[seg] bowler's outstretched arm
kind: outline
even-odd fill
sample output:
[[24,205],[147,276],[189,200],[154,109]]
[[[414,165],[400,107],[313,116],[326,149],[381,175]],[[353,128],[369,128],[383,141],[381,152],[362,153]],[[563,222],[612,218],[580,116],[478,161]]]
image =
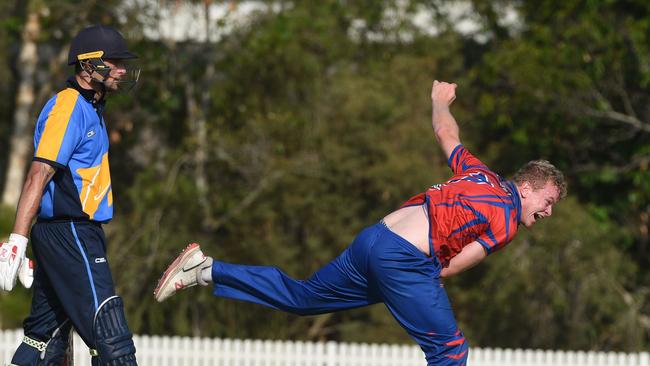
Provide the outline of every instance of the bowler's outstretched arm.
[[455,147],[460,144],[459,132],[459,128],[456,121],[452,115],[449,109],[456,97],[455,92],[457,85],[454,83],[440,82],[436,80],[433,83],[431,95],[432,103],[432,124],[436,138],[444,152],[447,159],[449,158]]

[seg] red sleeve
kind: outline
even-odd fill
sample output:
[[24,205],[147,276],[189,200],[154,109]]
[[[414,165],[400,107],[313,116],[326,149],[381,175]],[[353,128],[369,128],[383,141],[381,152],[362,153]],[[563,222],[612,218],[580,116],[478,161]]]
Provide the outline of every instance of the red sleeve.
[[455,147],[450,156],[448,160],[448,166],[451,168],[455,175],[474,169],[477,170],[483,170],[490,171],[488,167],[482,162],[468,151],[462,144]]

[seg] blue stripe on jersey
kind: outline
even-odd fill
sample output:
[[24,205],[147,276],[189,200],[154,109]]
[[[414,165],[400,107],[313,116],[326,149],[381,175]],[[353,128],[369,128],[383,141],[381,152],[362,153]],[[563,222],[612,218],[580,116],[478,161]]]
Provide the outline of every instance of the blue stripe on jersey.
[[505,210],[505,221],[506,237],[510,237],[510,216],[510,210]]
[[498,201],[494,201],[475,199],[468,199],[467,201],[475,203],[484,203],[493,206],[501,208],[507,208],[511,209],[515,208],[511,204]]
[[488,223],[486,219],[484,217],[482,218],[478,218],[474,220],[467,222],[467,223],[451,232],[452,233],[448,236],[450,237],[467,229],[473,226],[484,224]]
[[472,207],[463,203],[464,202],[455,201],[457,202],[449,203],[440,203],[433,205],[436,206],[442,206],[447,207],[460,206],[465,209],[468,210],[472,211],[478,217],[484,217],[480,212],[476,210]]
[[481,238],[477,238],[476,241],[480,243],[486,250],[489,253],[491,253],[494,247],[489,245],[489,244],[482,239]]
[[470,227],[478,225],[487,223],[488,221],[486,217],[479,211],[468,205],[466,205],[461,202],[455,202],[450,204],[448,203],[442,203],[434,205],[436,206],[443,206],[447,207],[460,206],[465,209],[470,211],[476,216],[476,220],[473,220],[454,230],[452,232],[449,237]]
[[470,202],[483,203],[493,206],[495,206],[503,209],[505,218],[506,236],[507,237],[509,237],[510,227],[509,228],[510,222],[510,210],[516,208],[511,204],[500,202],[489,201],[483,200],[469,200]]
[[493,198],[503,200],[508,200],[512,199],[508,196],[490,195],[468,195],[460,194],[459,197],[468,198]]
[[[460,158],[465,147],[461,144],[458,144],[452,151],[447,161],[448,166],[454,170],[457,170],[453,168],[458,166]],[[491,170],[487,166],[483,165],[467,165],[464,161],[461,166],[461,170],[476,169]],[[453,165],[451,164],[453,160]]]
[[488,170],[489,168],[484,165],[466,165],[465,162],[463,162],[462,167],[463,171],[470,169],[476,168],[477,169]]
[[506,188],[511,191],[510,192],[510,197],[513,203],[513,207],[515,208],[516,212],[516,222],[519,223],[521,218],[521,203],[517,187],[516,186],[513,181],[506,181],[505,184]]
[[498,243],[491,228],[488,228],[485,232],[485,233],[492,241],[494,246],[496,246]]
[[457,153],[463,146],[462,144],[458,144],[453,150],[449,157],[447,162],[449,167],[452,167],[452,161],[455,157],[456,160],[456,163],[454,164],[458,164],[458,157],[461,155]]

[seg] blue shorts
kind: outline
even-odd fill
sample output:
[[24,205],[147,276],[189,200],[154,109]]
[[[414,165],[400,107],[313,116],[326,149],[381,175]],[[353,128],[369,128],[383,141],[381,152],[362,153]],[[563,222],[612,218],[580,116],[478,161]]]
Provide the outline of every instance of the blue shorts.
[[468,344],[458,327],[445,290],[439,276],[441,267],[437,260],[429,258],[410,243],[390,230],[381,222],[362,231],[348,248],[338,257],[304,281],[294,280],[275,267],[238,265],[214,261],[211,274],[215,280],[214,295],[252,302],[299,315],[312,315],[360,307],[383,302],[398,322],[421,347],[429,365],[465,365],[468,354]]
[[[31,243],[36,262],[34,276],[32,304],[30,313],[23,323],[25,335],[37,341],[46,342],[51,338],[54,331],[60,328],[65,330],[72,326],[89,347],[94,348],[93,324],[95,312],[103,301],[115,294],[111,272],[106,257],[105,237],[100,224],[87,221],[74,222],[64,221],[60,222],[39,222],[34,225],[31,232]],[[22,342],[11,361],[14,365],[36,365],[38,353],[34,348]]]

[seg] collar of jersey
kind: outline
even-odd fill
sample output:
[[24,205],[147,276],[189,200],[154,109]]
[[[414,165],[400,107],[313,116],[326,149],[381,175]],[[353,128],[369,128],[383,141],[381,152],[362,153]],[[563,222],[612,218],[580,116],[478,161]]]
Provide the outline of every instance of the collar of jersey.
[[105,102],[103,98],[98,101],[94,100],[95,92],[93,89],[85,89],[80,86],[76,80],[74,76],[68,78],[67,83],[68,87],[72,88],[79,92],[80,95],[88,102],[94,105],[101,104],[102,106]]
[[521,214],[521,203],[518,190],[516,186],[513,181],[507,180],[509,181],[505,181],[504,188],[506,188],[507,193],[511,196],[512,203],[516,210],[516,215],[517,221],[515,222],[519,223],[520,222]]

